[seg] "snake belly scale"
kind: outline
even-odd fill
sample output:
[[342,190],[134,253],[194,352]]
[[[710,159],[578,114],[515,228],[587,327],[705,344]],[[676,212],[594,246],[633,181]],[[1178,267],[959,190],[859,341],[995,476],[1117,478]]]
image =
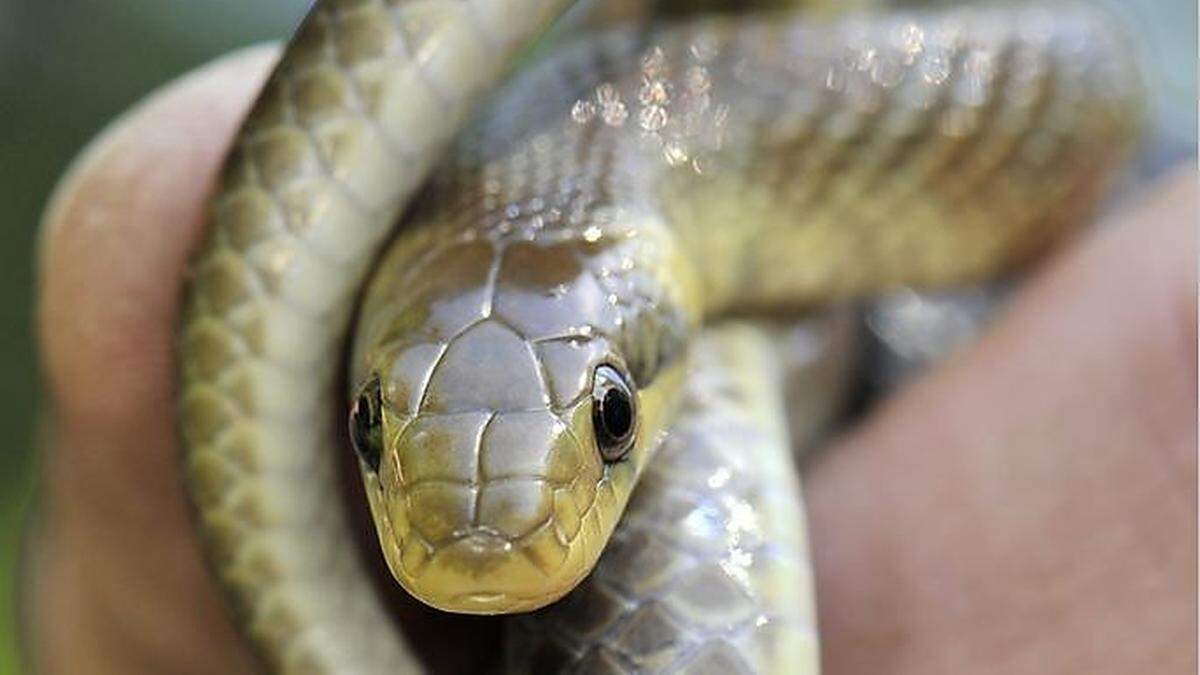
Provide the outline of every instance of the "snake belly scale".
[[[757,363],[762,387],[771,386],[751,337],[712,337],[721,347],[696,347],[705,326],[724,316],[788,312],[907,284],[932,285],[982,279],[1030,260],[1080,223],[1118,167],[1137,125],[1139,89],[1122,41],[1105,18],[1081,6],[1054,12],[1000,6],[816,20],[787,14],[699,19],[615,29],[571,41],[529,66],[484,105],[482,97],[562,3],[498,0],[385,2],[319,2],[289,47],[237,140],[213,200],[210,233],[195,258],[181,325],[181,419],[188,481],[211,558],[250,637],[276,669],[291,672],[390,672],[419,669],[368,580],[337,496],[332,440],[346,420],[335,416],[341,343],[352,332],[350,427],[383,554],[399,584],[431,606],[465,613],[502,613],[540,608],[568,594],[597,564],[642,474],[672,438],[721,434],[697,422],[696,384],[712,366],[742,368],[729,354]],[[792,672],[798,662],[815,669],[815,639],[761,637],[812,611],[801,608],[809,580],[754,572],[769,554],[718,568],[749,580],[744,595],[766,610],[700,617],[698,606],[655,604],[660,648],[640,651],[619,640],[639,613],[614,611],[592,626],[595,644],[554,636],[552,664],[671,671],[706,653],[731,668]],[[723,402],[732,413],[742,405],[769,435],[782,426],[777,397],[741,382],[744,395]],[[591,584],[610,584],[631,570],[605,561]],[[542,616],[593,611],[573,598]],[[660,453],[683,479],[687,462],[677,451]],[[740,635],[696,626],[762,627]],[[385,255],[378,253],[403,213],[402,225]],[[797,504],[795,479],[779,488]],[[357,328],[347,327],[361,295]]]

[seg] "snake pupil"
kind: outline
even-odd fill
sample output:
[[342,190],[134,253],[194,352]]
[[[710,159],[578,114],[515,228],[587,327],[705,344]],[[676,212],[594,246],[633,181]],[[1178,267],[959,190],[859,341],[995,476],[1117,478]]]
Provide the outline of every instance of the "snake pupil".
[[627,435],[632,425],[632,412],[627,398],[618,389],[612,389],[605,395],[602,406],[603,422],[609,434],[615,437],[620,438]]
[[622,458],[632,446],[635,418],[633,394],[621,373],[612,366],[602,365],[595,370],[593,389],[593,422],[597,441],[602,457],[608,461],[616,461]]
[[361,390],[351,410],[349,418],[349,432],[352,444],[359,457],[372,471],[377,472],[379,468],[382,445],[382,405],[379,379],[372,379]]

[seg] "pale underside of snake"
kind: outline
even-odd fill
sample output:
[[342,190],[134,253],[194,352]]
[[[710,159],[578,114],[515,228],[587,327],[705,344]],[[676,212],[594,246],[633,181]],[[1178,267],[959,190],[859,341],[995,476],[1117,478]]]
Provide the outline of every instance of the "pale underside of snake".
[[488,100],[483,97],[563,3],[531,0],[328,1],[318,3],[290,45],[235,142],[212,203],[209,235],[194,260],[181,329],[181,421],[188,481],[212,561],[250,638],[275,669],[291,672],[409,672],[422,668],[376,591],[339,494],[337,438],[346,432],[343,346],[350,341],[349,427],[380,550],[399,585],[426,603],[450,611],[491,614],[550,608],[521,618],[506,661],[512,669],[816,672],[818,646],[797,481],[791,468],[779,369],[766,339],[749,326],[706,328],[726,316],[780,315],[903,285],[927,286],[980,280],[1027,262],[1082,222],[1120,163],[1137,126],[1140,93],[1128,49],[1106,18],[1080,5],[1052,10],[1003,6],[817,19],[798,14],[696,18],[607,29],[546,50]]

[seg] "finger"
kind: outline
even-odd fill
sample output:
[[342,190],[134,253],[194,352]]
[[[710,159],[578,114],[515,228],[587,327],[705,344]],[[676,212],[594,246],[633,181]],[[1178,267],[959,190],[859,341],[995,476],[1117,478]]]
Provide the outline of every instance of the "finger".
[[1063,673],[1195,672],[1196,276],[1194,263],[1197,197],[1195,167],[1189,167],[1040,274],[978,347],[903,393],[862,428],[826,455],[807,477],[825,662],[829,673]]
[[45,458],[46,545],[37,558],[48,568],[36,574],[54,583],[40,583],[38,630],[46,672],[81,672],[72,658],[86,659],[86,669],[128,673],[130,668],[177,672],[176,663],[192,664],[199,672],[224,672],[249,665],[245,652],[228,649],[233,633],[201,561],[178,475],[172,373],[174,333],[184,267],[204,225],[205,201],[230,138],[276,56],[275,48],[257,48],[222,59],[165,87],[105,130],[79,158],[52,198],[42,230],[39,328],[47,381],[55,412],[55,440]]

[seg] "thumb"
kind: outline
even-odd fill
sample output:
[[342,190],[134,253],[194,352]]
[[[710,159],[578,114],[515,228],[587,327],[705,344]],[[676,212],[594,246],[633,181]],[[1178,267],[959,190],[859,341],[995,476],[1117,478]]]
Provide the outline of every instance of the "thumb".
[[47,384],[55,413],[55,440],[45,457],[44,526],[34,610],[43,668],[48,672],[110,671],[169,670],[184,662],[204,673],[249,667],[245,652],[227,649],[236,639],[202,563],[179,478],[173,397],[174,330],[185,264],[203,228],[206,198],[230,138],[274,60],[275,48],[256,48],[224,58],[165,87],[111,125],[79,157],[52,197],[42,230],[38,325]]

